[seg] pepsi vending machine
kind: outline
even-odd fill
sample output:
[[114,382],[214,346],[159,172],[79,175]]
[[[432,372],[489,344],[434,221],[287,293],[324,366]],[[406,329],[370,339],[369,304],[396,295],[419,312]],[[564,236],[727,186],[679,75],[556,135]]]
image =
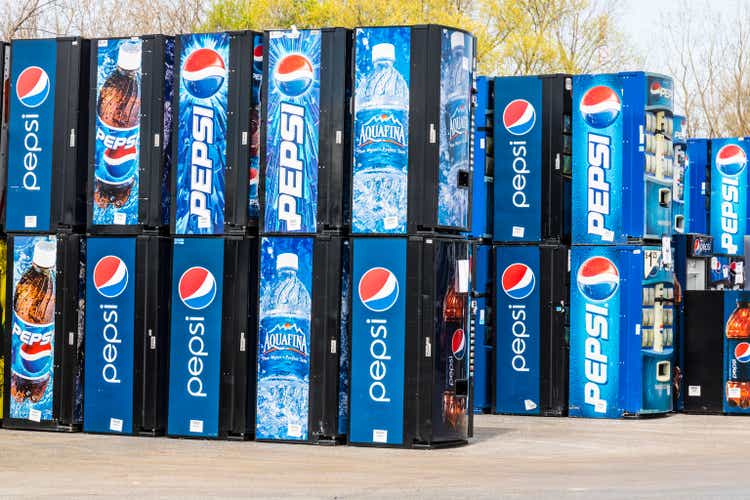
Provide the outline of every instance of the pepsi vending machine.
[[77,234],[61,233],[57,235],[13,235],[8,238],[8,268],[7,295],[13,312],[6,315],[4,427],[8,428],[71,431],[79,430],[82,422],[82,389],[85,298],[85,239]]
[[552,416],[566,416],[568,401],[568,345],[567,308],[569,288],[568,246],[542,244],[538,245],[514,245],[496,246],[494,250],[494,268],[496,272],[494,283],[495,324],[497,329],[495,348],[495,389],[493,409],[495,413]]
[[11,58],[6,168],[7,188],[5,231],[47,233],[81,228],[85,223],[86,172],[82,166],[86,164],[88,115],[87,101],[89,78],[89,41],[79,38],[52,39],[16,40],[11,42]]
[[458,238],[412,236],[408,238],[353,238],[352,296],[350,411],[349,444],[368,446],[435,447],[463,444],[468,441],[471,415],[469,404],[468,316],[470,283],[470,242]]
[[686,186],[686,181],[687,165],[687,126],[685,116],[674,115],[673,120],[673,185],[672,189],[673,193],[673,229],[675,233],[683,234],[693,230],[689,228],[690,200],[689,193],[685,192],[690,188]]
[[709,230],[709,224],[708,220],[710,205],[710,187],[707,182],[710,176],[711,167],[709,157],[710,139],[691,139],[687,140],[685,165],[686,169],[684,176],[685,180],[685,191],[684,196],[685,200],[686,232],[707,234]]
[[549,75],[547,76],[501,77],[494,79],[494,153],[495,157],[494,180],[494,227],[493,238],[495,242],[536,243],[543,241],[556,241],[566,243],[570,241],[570,196],[572,139],[571,134],[571,77],[567,75]]
[[467,32],[437,25],[356,28],[355,33],[354,56],[354,83],[352,193],[352,235],[375,234],[393,236],[438,231],[457,233],[470,231],[472,97],[475,66],[475,38]]
[[349,212],[348,208],[351,167],[350,135],[351,117],[348,103],[351,96],[351,75],[350,66],[352,39],[350,30],[341,27],[309,30],[277,30],[265,32],[263,44],[266,49],[262,94],[261,135],[266,138],[262,145],[260,162],[265,168],[260,191],[262,219],[260,230],[263,234],[314,234],[326,231],[341,231],[348,227]]
[[83,428],[86,432],[154,435],[163,434],[166,428],[167,410],[167,366],[169,351],[169,296],[171,265],[171,241],[163,236],[141,235],[136,237],[88,237],[87,242],[86,294],[89,313],[86,318],[85,353],[84,416]]
[[494,177],[494,132],[493,78],[484,76],[476,77],[477,95],[476,115],[473,148],[471,211],[471,230],[468,235],[474,239],[491,241],[492,237],[494,214],[493,193]]
[[672,411],[673,307],[673,271],[671,253],[658,246],[644,245],[624,245],[620,246],[574,246],[571,250],[571,310],[569,415],[577,417],[610,418],[662,414]]
[[[9,76],[10,70],[10,44],[6,42],[0,42],[0,74],[2,77],[0,87],[0,231],[2,231],[5,223],[6,195],[6,187],[7,175],[6,171],[8,146],[7,142],[8,120],[8,102],[10,94],[10,80]],[[0,373],[3,369],[0,365]],[[2,348],[0,345],[0,352]]]
[[573,77],[573,142],[572,243],[582,245],[619,244],[671,235],[673,231],[672,214],[673,159],[672,132],[672,79],[665,76],[640,72],[614,74],[581,75]]
[[169,229],[171,142],[174,59],[174,38],[160,35],[95,40],[91,56],[90,109],[97,110],[89,115],[89,164],[88,173],[87,228],[90,233],[117,233],[136,234],[142,230]]
[[176,166],[171,187],[173,204],[170,229],[172,235],[217,235],[244,234],[248,224],[251,159],[250,153],[252,66],[249,62],[257,34],[249,31],[179,35],[175,43],[175,80],[172,155]]
[[349,322],[349,266],[350,252],[348,239],[325,234],[315,237],[265,236],[261,238],[260,268],[261,286],[259,309],[257,393],[255,438],[261,440],[323,443],[332,444],[343,441],[347,433],[349,355],[347,326]]
[[208,438],[250,439],[254,433],[256,317],[258,261],[257,237],[177,238],[173,240],[170,327],[169,388],[167,434],[172,436]]

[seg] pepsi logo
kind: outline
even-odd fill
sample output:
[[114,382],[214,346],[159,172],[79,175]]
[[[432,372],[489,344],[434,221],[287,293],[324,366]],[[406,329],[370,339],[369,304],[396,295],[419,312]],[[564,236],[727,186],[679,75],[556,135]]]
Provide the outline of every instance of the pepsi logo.
[[621,110],[621,101],[616,91],[607,86],[600,85],[593,87],[586,92],[580,102],[580,110],[585,121],[591,126],[595,128],[604,128],[609,126],[615,122],[619,115]]
[[126,265],[123,260],[111,254],[100,259],[94,267],[93,276],[94,285],[97,291],[103,296],[107,298],[115,298],[122,294],[126,289],[128,282],[128,270]]
[[720,272],[722,268],[721,262],[720,262],[718,258],[714,257],[711,257],[711,261],[710,264],[712,271],[716,272]]
[[280,91],[289,97],[298,97],[305,93],[311,86],[315,76],[312,63],[303,54],[290,54],[283,57],[278,63],[274,72],[274,78]]
[[35,108],[42,105],[46,100],[49,94],[51,86],[50,80],[48,74],[41,68],[37,66],[30,66],[23,70],[18,77],[16,84],[16,93],[17,97],[22,104],[29,108]]
[[463,329],[458,329],[453,333],[451,342],[452,352],[455,359],[460,360],[464,358],[466,345],[466,337],[465,333]]
[[577,276],[577,285],[580,292],[591,301],[600,302],[605,301],[612,297],[616,292],[619,286],[619,271],[613,262],[606,257],[594,256],[583,262],[578,271]]
[[654,81],[650,86],[649,90],[652,95],[657,95],[663,97],[667,99],[671,99],[672,95],[672,91],[669,87],[664,87],[660,82]]
[[181,71],[181,76],[189,93],[194,97],[200,99],[208,99],[217,93],[221,88],[227,76],[227,72],[224,61],[220,54],[214,50],[209,48],[199,48],[190,53],[186,58]]
[[734,355],[736,360],[741,363],[746,363],[750,362],[750,343],[746,342],[741,342],[736,345],[734,351]]
[[512,263],[503,272],[501,279],[501,283],[504,293],[513,299],[520,300],[526,298],[533,292],[535,285],[535,276],[531,268],[525,264],[521,263]]
[[365,307],[374,312],[385,312],[395,305],[399,296],[399,284],[395,275],[388,269],[381,267],[374,267],[365,272],[361,278],[358,285],[358,291],[360,300]]
[[535,125],[536,115],[535,109],[531,103],[523,99],[517,99],[510,102],[505,108],[503,112],[503,122],[504,126],[509,133],[517,136],[524,135],[531,131]]
[[43,344],[40,342],[30,344],[22,343],[20,350],[20,359],[22,367],[30,374],[42,374],[48,371],[52,360],[52,343],[47,343]]
[[262,72],[263,54],[264,49],[262,44],[259,44],[254,47],[253,52],[253,64],[254,70],[258,73]]
[[732,176],[739,175],[744,169],[747,163],[747,157],[743,148],[735,144],[728,144],[719,149],[715,160],[717,168],[723,175]]
[[117,179],[121,178],[129,174],[138,155],[137,147],[133,146],[124,146],[116,149],[106,149],[103,154],[103,158],[106,165],[108,173],[113,177]]
[[178,289],[179,296],[184,305],[190,309],[197,310],[205,309],[212,303],[216,295],[217,289],[216,281],[213,275],[210,271],[203,267],[196,266],[190,268],[183,273],[179,280]]

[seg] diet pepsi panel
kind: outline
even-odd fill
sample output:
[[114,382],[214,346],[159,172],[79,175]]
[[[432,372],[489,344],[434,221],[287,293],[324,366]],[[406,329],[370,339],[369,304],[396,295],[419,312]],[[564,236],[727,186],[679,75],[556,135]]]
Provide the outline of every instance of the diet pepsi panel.
[[88,314],[86,318],[85,350],[87,354],[85,360],[84,431],[91,432],[134,433],[134,373],[136,336],[144,332],[135,332],[136,278],[135,274],[136,256],[136,238],[95,238],[88,238],[86,293],[88,300]]
[[494,177],[495,197],[494,242],[536,242],[542,240],[542,196],[546,195],[542,181],[544,165],[542,151],[542,80],[537,77],[506,77],[494,79],[495,105],[494,147],[495,161]]
[[248,214],[248,178],[250,159],[249,128],[250,124],[251,65],[242,63],[250,58],[254,34],[249,31],[182,35],[177,38],[176,51],[178,67],[175,97],[174,154],[176,162],[172,185],[174,205],[172,220],[172,233],[179,235],[216,235],[234,233],[244,233]]
[[169,377],[169,399],[168,434],[178,436],[215,437],[219,436],[219,398],[223,317],[222,312],[224,265],[224,239],[174,238],[171,304],[171,327]]
[[497,330],[496,349],[496,377],[495,412],[540,415],[540,394],[541,370],[540,361],[541,339],[540,296],[541,276],[537,276],[540,270],[539,246],[497,246],[495,250],[496,288],[496,306],[495,310]]
[[82,389],[85,289],[85,242],[82,237],[72,234],[61,234],[56,236],[38,235],[18,235],[9,237],[8,267],[11,271],[8,289],[12,304],[11,314],[6,315],[5,370],[4,427],[58,430],[77,430],[82,420]]
[[747,198],[746,194],[748,179],[746,168],[747,164],[747,152],[750,146],[750,142],[742,138],[732,138],[728,139],[712,139],[710,149],[711,160],[710,179],[710,233],[714,240],[714,253],[723,255],[736,256],[744,254],[744,239],[747,229]]
[[400,446],[405,444],[404,424],[405,418],[405,383],[406,305],[406,275],[407,239],[387,238],[376,239],[356,238],[352,240],[352,284],[351,361],[349,442],[353,444],[389,445]]

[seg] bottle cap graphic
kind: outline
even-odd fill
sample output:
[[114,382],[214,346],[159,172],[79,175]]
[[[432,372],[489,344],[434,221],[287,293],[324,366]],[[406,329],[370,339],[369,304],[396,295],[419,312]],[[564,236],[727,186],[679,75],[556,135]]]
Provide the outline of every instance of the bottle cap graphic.
[[373,46],[372,51],[372,61],[384,60],[388,60],[395,61],[395,48],[393,44],[387,43],[381,43]]
[[283,253],[278,255],[276,263],[276,270],[286,269],[298,270],[298,255],[291,253]]
[[140,47],[137,42],[130,41],[122,44],[119,48],[118,52],[117,65],[124,70],[129,71],[133,71],[139,69],[141,65],[141,59],[142,59]]
[[51,268],[55,266],[56,262],[56,246],[54,242],[47,240],[36,242],[34,248],[32,261],[36,266],[44,268]]
[[464,33],[456,31],[451,34],[450,43],[451,41],[451,49],[461,48],[465,46],[465,38]]

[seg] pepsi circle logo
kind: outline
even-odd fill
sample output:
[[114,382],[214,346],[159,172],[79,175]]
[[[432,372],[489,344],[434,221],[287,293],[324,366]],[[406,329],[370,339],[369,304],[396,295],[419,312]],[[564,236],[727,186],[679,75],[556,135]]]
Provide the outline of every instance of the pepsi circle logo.
[[358,291],[360,300],[365,307],[374,312],[385,312],[395,305],[399,296],[399,284],[395,275],[388,269],[381,267],[374,267],[365,272],[361,278],[358,285]]
[[466,337],[465,333],[463,329],[458,329],[453,333],[451,342],[452,352],[455,359],[459,360],[463,359],[465,354],[466,342]]
[[101,295],[107,298],[114,298],[122,294],[126,289],[128,282],[128,270],[126,265],[123,260],[111,254],[100,259],[94,267],[93,276],[93,282],[96,289]]
[[590,300],[597,302],[601,302],[609,299],[615,294],[619,286],[619,271],[613,262],[606,257],[596,256],[590,258],[583,262],[578,271],[577,276],[577,285],[580,292]]
[[199,310],[204,309],[212,303],[216,295],[217,289],[217,284],[213,275],[210,271],[203,267],[196,266],[190,268],[183,273],[179,280],[178,289],[179,296],[184,305],[189,308],[195,310]]
[[600,85],[593,87],[586,92],[580,102],[580,110],[585,121],[591,126],[595,128],[604,128],[609,126],[615,122],[619,115],[621,110],[621,101],[616,91],[607,86]]
[[38,342],[30,344],[22,344],[20,350],[20,356],[21,366],[25,369],[27,373],[32,375],[39,374],[43,374],[48,371],[52,360],[52,347],[51,343],[42,344]]
[[503,122],[504,126],[509,133],[517,136],[524,135],[531,131],[535,125],[536,115],[535,109],[531,103],[523,99],[517,99],[510,102],[505,108],[503,112]]
[[30,66],[23,70],[18,77],[16,84],[16,93],[17,97],[22,104],[29,108],[35,108],[42,105],[46,100],[49,94],[51,86],[50,80],[48,74],[41,68],[37,66]]
[[278,63],[275,69],[274,76],[279,89],[286,95],[292,97],[302,96],[311,86],[315,76],[312,64],[304,55],[298,54],[290,54],[283,57]]
[[717,168],[723,175],[732,176],[737,176],[743,171],[747,163],[747,157],[744,149],[737,145],[733,144],[728,144],[719,149],[715,160]]
[[200,99],[208,99],[217,93],[221,88],[227,76],[227,72],[224,61],[220,54],[214,50],[209,48],[199,48],[190,53],[185,60],[182,69],[181,76],[189,93],[194,97]]
[[532,269],[524,263],[512,263],[503,272],[501,279],[501,285],[505,294],[514,299],[519,300],[526,298],[533,292],[535,285],[535,276]]
[[103,154],[103,158],[106,165],[107,172],[115,179],[120,179],[129,175],[134,168],[138,153],[137,149],[134,145],[130,147],[123,147],[115,149],[106,149]]
[[734,353],[735,358],[738,362],[742,363],[746,363],[750,362],[750,343],[746,342],[740,342],[735,346]]
[[710,265],[711,269],[715,272],[720,272],[722,267],[721,263],[717,257],[711,257]]
[[263,44],[259,44],[254,47],[253,52],[253,63],[254,71],[258,73],[262,72],[263,54]]

